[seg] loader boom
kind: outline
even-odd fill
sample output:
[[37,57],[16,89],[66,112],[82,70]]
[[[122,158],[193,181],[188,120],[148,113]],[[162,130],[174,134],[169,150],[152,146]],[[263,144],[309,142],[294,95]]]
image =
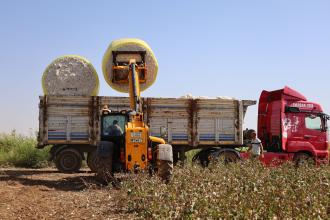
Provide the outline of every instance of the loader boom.
[[130,64],[129,79],[129,90],[130,104],[130,108],[136,112],[140,112],[140,106],[141,102],[140,93],[139,78],[137,73],[136,68],[135,60],[130,60]]
[[[141,52],[129,51],[114,51],[113,56],[113,69],[116,74],[114,78],[114,82],[118,83],[127,84],[129,85],[129,92],[130,106],[131,114],[130,119],[125,126],[125,165],[127,170],[134,170],[143,169],[147,168],[148,149],[149,137],[149,130],[148,126],[144,123],[142,110],[141,106],[140,87],[140,83],[144,82],[143,78],[146,74],[146,68],[144,60],[145,53]],[[134,59],[130,59],[129,62],[117,62],[117,55],[129,55],[133,56],[136,55],[141,55],[141,62],[138,62]],[[121,79],[117,82],[116,79]],[[142,79],[139,79],[141,75]]]

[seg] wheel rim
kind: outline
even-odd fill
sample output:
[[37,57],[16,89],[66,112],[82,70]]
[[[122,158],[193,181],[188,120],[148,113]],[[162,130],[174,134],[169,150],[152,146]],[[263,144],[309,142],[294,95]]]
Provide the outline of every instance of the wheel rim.
[[75,155],[69,154],[65,154],[67,155],[64,155],[61,161],[61,164],[63,168],[67,170],[71,170],[75,168],[77,166],[78,162],[78,160]]
[[223,152],[225,153],[221,153],[219,156],[219,161],[220,161],[225,164],[233,163],[237,161],[237,159],[236,155],[233,154],[233,153]]
[[299,166],[304,166],[313,164],[314,161],[313,160],[310,156],[302,154],[303,155],[299,155],[296,161],[296,165]]

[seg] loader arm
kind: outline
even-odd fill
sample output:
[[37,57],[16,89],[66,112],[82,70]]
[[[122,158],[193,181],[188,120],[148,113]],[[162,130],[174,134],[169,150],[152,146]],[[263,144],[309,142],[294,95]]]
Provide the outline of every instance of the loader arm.
[[[148,165],[148,161],[152,161],[153,157],[151,147],[148,143],[151,141],[159,142],[159,145],[166,142],[162,139],[154,138],[149,137],[149,127],[144,122],[144,121],[141,103],[140,88],[140,84],[145,82],[145,79],[147,72],[145,60],[145,52],[141,51],[138,52],[134,51],[113,51],[113,59],[114,83],[129,84],[129,90],[130,110],[132,111],[130,114],[130,118],[125,127],[125,166],[127,170],[131,170],[146,169]],[[128,55],[138,59],[130,59],[125,62],[118,62],[117,57]]]

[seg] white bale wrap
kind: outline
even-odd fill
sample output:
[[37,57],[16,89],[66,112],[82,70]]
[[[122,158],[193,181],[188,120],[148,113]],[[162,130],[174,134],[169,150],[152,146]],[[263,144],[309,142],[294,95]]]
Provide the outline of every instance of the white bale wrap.
[[[157,74],[158,70],[158,63],[153,52],[146,42],[138,39],[133,39],[127,38],[129,39],[122,39],[113,41],[108,48],[104,55],[102,65],[103,74],[106,81],[112,88],[120,92],[128,93],[129,89],[129,84],[113,83],[113,71],[112,67],[113,63],[113,56],[112,51],[146,51],[145,60],[146,68],[147,66],[146,82],[140,84],[140,91],[144,91],[153,84],[156,79]],[[117,61],[128,61],[131,59],[136,59],[137,62],[141,61],[139,55],[130,54],[128,55],[121,54],[120,56],[117,56]]]
[[49,95],[73,95],[94,96],[98,95],[99,87],[99,81],[97,73],[92,64],[86,59],[82,57],[75,55],[67,55],[58,58],[53,61],[46,69],[43,74],[42,83],[44,94]]

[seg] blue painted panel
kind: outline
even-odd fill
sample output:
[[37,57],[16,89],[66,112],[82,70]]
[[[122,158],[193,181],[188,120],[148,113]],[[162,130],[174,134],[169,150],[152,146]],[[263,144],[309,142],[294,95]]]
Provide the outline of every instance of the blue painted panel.
[[172,140],[188,140],[188,135],[186,134],[172,134]]

